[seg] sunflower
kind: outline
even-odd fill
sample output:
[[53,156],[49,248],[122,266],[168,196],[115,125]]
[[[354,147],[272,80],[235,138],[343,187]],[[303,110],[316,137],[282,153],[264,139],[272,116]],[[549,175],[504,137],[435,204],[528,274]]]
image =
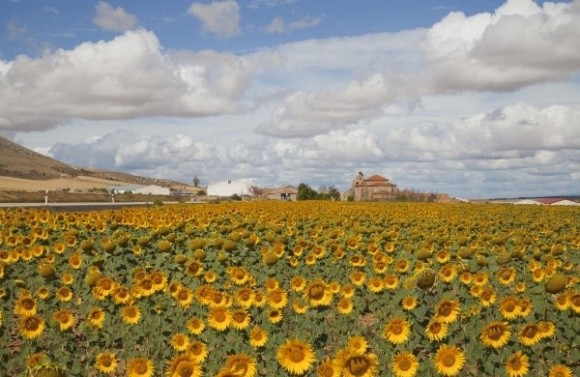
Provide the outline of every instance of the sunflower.
[[413,377],[417,374],[419,363],[416,357],[412,353],[408,352],[401,352],[394,357],[391,365],[391,369],[396,377]]
[[206,344],[200,340],[194,340],[188,345],[187,349],[187,353],[188,357],[198,364],[200,364],[204,362],[208,354],[208,349]]
[[405,259],[401,259],[396,262],[394,266],[397,273],[401,274],[405,272],[409,269],[410,265],[409,261]]
[[33,315],[37,313],[37,308],[36,301],[32,297],[28,296],[20,296],[16,301],[14,309],[14,313],[18,315],[25,316],[29,316]]
[[74,325],[75,321],[74,317],[71,311],[69,310],[63,309],[53,313],[52,319],[59,324],[59,327],[61,331],[65,331],[69,329]]
[[211,309],[208,313],[208,325],[212,328],[219,331],[224,331],[230,326],[231,322],[231,313],[226,306],[218,306]]
[[365,353],[368,347],[368,343],[366,339],[362,336],[353,336],[348,340],[347,347],[351,349],[360,354]]
[[25,338],[29,339],[33,339],[37,337],[42,333],[45,328],[45,323],[41,316],[35,315],[25,317],[21,317],[19,324],[19,328],[20,332]]
[[213,283],[217,280],[218,276],[216,272],[212,270],[205,272],[203,279],[204,278],[205,283]]
[[228,377],[232,376],[255,377],[257,370],[257,366],[256,362],[254,358],[246,354],[234,354],[228,356],[218,376],[228,376]]
[[458,301],[451,299],[444,299],[437,305],[436,312],[436,319],[444,323],[452,323],[456,321],[459,313],[460,305]]
[[509,285],[515,281],[516,275],[516,271],[514,267],[504,267],[498,272],[497,277],[498,282],[503,285]]
[[574,313],[579,314],[580,314],[580,292],[575,291],[577,292],[570,292],[569,299],[571,308]]
[[343,377],[376,377],[378,372],[378,358],[376,354],[372,353],[362,353],[354,349],[346,348],[339,352],[336,358],[335,365]]
[[532,271],[532,280],[537,283],[543,281],[546,275],[544,271],[540,268],[538,268]]
[[[43,300],[49,297],[50,295],[50,290],[45,286],[41,286],[37,291],[37,295],[39,298]],[[0,297],[1,299],[1,294]]]
[[198,335],[201,334],[205,327],[204,323],[201,319],[197,317],[192,317],[187,323],[187,327],[190,333],[194,335]]
[[316,376],[319,377],[341,377],[341,373],[335,365],[330,359],[326,359],[320,363],[316,369]]
[[524,376],[528,373],[529,367],[529,360],[528,356],[521,351],[517,351],[508,357],[505,367],[508,377],[520,377]]
[[249,335],[249,342],[252,347],[257,348],[262,347],[267,343],[268,339],[268,334],[265,330],[258,326],[255,326],[250,330]]
[[436,260],[441,264],[447,263],[451,258],[451,254],[448,252],[444,250],[440,251],[436,254]]
[[271,310],[268,314],[268,319],[271,323],[276,324],[282,321],[283,319],[283,312],[279,310]]
[[407,311],[412,311],[417,305],[417,300],[414,296],[410,295],[408,295],[403,298],[401,302],[403,309]]
[[510,296],[508,296],[503,298],[500,302],[500,312],[503,317],[508,320],[512,320],[516,318],[516,317],[520,315],[520,310],[518,298]]
[[383,279],[377,276],[373,276],[375,277],[370,278],[367,283],[367,286],[370,291],[374,293],[380,293],[383,289],[384,288],[383,283]]
[[128,360],[126,368],[126,373],[127,377],[152,377],[155,369],[154,366],[153,361],[147,358],[132,358]]
[[117,288],[117,284],[112,278],[104,276],[99,278],[96,282],[95,286],[93,287],[93,291],[96,292],[100,296],[106,297],[113,294]]
[[465,271],[460,274],[459,278],[462,284],[468,285],[472,283],[472,275],[470,272],[466,271]]
[[276,354],[276,358],[279,364],[288,372],[297,375],[303,374],[312,367],[315,360],[315,354],[310,344],[298,339],[290,339],[278,348]]
[[563,293],[558,294],[555,299],[554,304],[557,310],[561,311],[565,311],[571,307],[571,303],[569,299],[569,296],[567,292],[563,292]]
[[66,285],[71,285],[74,281],[74,277],[72,274],[68,273],[63,273],[61,276],[61,282]]
[[480,339],[485,346],[492,347],[496,349],[501,348],[506,345],[510,338],[511,332],[509,326],[506,322],[491,322],[484,327],[480,336]]
[[93,308],[88,312],[87,316],[87,320],[90,326],[93,328],[99,329],[102,328],[105,320],[106,315],[104,310],[100,308]]
[[31,369],[33,369],[38,365],[47,361],[47,356],[46,354],[42,352],[37,352],[39,353],[33,353],[29,355],[26,359],[26,366]]
[[123,307],[121,311],[122,318],[124,322],[128,324],[133,325],[139,322],[142,316],[139,307],[136,305],[131,304]]
[[561,364],[557,364],[557,365],[552,366],[549,371],[549,376],[547,377],[574,377],[574,373],[570,367]]
[[261,291],[258,291],[254,293],[253,304],[256,307],[263,307],[266,303],[266,299],[264,295]]
[[304,292],[304,296],[309,302],[312,307],[327,306],[332,302],[333,295],[327,284],[321,279],[315,279],[309,283],[307,287]]
[[232,312],[232,319],[231,324],[232,328],[236,329],[237,330],[241,330],[245,329],[249,326],[250,322],[250,316],[248,312],[244,309],[237,309]]
[[522,317],[526,317],[531,314],[531,313],[533,309],[532,303],[529,298],[523,298],[518,301],[519,307],[519,316]]
[[488,275],[484,272],[480,272],[482,271],[475,273],[472,278],[472,281],[474,285],[479,286],[484,286],[489,280],[489,279]]
[[452,264],[444,264],[440,269],[438,274],[440,279],[445,282],[448,283],[452,282],[456,277],[457,275],[457,271],[456,267]]
[[254,295],[254,293],[252,289],[248,287],[244,287],[237,290],[234,295],[234,299],[238,305],[245,308],[249,308],[253,303]]
[[447,324],[436,319],[432,319],[428,324],[425,330],[428,338],[432,341],[440,341],[448,335],[448,326]]
[[268,278],[265,282],[265,286],[268,292],[272,290],[280,287],[280,283],[276,278],[270,277],[272,278]]
[[441,345],[437,351],[434,357],[435,366],[438,373],[444,376],[455,376],[459,374],[465,363],[465,356],[461,350],[457,347],[448,345]]
[[64,287],[61,287],[57,290],[56,295],[57,299],[62,302],[68,302],[72,299],[73,295],[73,293],[71,289],[67,286],[62,286]]
[[191,359],[188,354],[179,354],[167,362],[165,370],[165,377],[201,377],[202,373],[201,367],[198,363]]
[[350,279],[353,285],[354,284],[356,286],[360,286],[365,283],[366,278],[365,274],[361,271],[360,270],[356,270],[350,274]]
[[126,287],[119,286],[116,290],[112,297],[114,303],[120,305],[129,303],[132,299],[132,297],[129,291]]
[[186,334],[182,333],[176,333],[172,336],[171,341],[171,345],[174,350],[179,351],[183,351],[187,350],[188,347],[190,342],[188,337]]
[[97,354],[95,361],[95,366],[97,370],[103,373],[108,374],[112,374],[116,371],[118,363],[116,356],[114,353],[107,351]]
[[282,309],[287,305],[288,301],[288,293],[284,289],[280,288],[275,288],[268,291],[267,296],[268,305],[273,309]]
[[383,337],[393,344],[400,344],[405,343],[409,339],[411,331],[410,330],[411,326],[407,320],[401,317],[394,317],[389,320],[385,326],[383,333]]
[[542,338],[547,338],[553,336],[555,332],[555,326],[553,322],[549,321],[539,321],[537,325],[540,332]]
[[192,291],[185,287],[181,287],[177,292],[175,296],[175,298],[178,304],[181,308],[186,308],[190,306],[193,301],[194,296]]
[[384,286],[386,289],[393,290],[397,288],[399,284],[399,279],[396,275],[390,274],[392,275],[387,275],[384,279]]
[[483,288],[479,296],[480,302],[480,304],[484,307],[488,307],[494,304],[496,300],[496,294],[495,290],[491,287],[487,287]]
[[308,311],[308,307],[302,299],[301,299],[298,298],[294,300],[292,304],[293,311],[298,314],[303,314],[307,312]]
[[518,334],[518,340],[523,344],[527,346],[531,346],[537,343],[542,339],[542,335],[539,328],[537,324],[529,324],[522,326]]

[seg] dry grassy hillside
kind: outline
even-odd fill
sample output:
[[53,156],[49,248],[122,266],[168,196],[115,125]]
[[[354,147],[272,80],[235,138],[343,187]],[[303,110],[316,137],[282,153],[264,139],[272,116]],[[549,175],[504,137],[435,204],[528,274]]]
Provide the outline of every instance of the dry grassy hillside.
[[117,172],[75,167],[48,157],[26,148],[0,136],[0,201],[6,202],[26,198],[25,192],[36,192],[48,190],[56,192],[85,193],[92,191],[103,189],[108,186],[123,184],[156,185],[182,190],[187,188],[186,184],[170,180],[158,179]]

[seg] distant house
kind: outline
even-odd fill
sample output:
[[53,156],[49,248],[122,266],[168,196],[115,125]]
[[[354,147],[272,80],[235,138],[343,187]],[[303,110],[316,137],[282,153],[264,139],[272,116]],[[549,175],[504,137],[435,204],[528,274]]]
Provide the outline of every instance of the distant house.
[[260,190],[260,197],[266,199],[275,200],[296,201],[298,192],[297,188],[290,186],[286,186],[278,188],[265,188]]
[[560,198],[540,198],[538,199],[533,199],[536,201],[541,203],[545,205],[569,205],[576,206],[580,205],[580,203],[568,199]]
[[245,183],[238,181],[229,180],[210,184],[207,188],[207,196],[225,197],[229,197],[233,195],[237,195],[242,196],[251,195],[251,187]]
[[352,184],[352,188],[355,201],[378,201],[395,200],[398,192],[397,186],[389,181],[388,179],[379,175],[373,175],[369,178],[365,178],[362,172],[359,172]]

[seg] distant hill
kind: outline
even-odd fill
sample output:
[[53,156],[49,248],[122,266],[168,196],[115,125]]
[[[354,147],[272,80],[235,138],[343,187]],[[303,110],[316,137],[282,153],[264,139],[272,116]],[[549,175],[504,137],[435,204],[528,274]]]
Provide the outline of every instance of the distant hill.
[[134,175],[126,173],[86,168],[78,168],[43,155],[20,145],[0,136],[0,176],[7,177],[31,180],[47,180],[64,178],[88,177],[132,184],[147,185],[158,185],[168,187],[182,187],[187,185],[183,183],[170,180],[153,178]]

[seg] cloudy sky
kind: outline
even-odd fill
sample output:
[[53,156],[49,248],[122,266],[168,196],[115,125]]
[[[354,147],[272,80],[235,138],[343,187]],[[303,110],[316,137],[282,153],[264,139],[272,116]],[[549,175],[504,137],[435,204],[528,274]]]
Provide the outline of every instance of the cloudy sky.
[[101,168],[190,182],[195,175],[205,184],[226,179],[241,179],[263,187],[305,182],[314,187],[333,185],[342,190],[348,188],[357,172],[385,175],[401,188],[447,193],[464,198],[580,194],[580,0],[559,2],[523,0],[496,1],[434,0],[387,1],[383,0],[280,0],[156,1],[0,0],[0,20],[3,31],[0,41],[0,134],[25,146],[77,166]]

